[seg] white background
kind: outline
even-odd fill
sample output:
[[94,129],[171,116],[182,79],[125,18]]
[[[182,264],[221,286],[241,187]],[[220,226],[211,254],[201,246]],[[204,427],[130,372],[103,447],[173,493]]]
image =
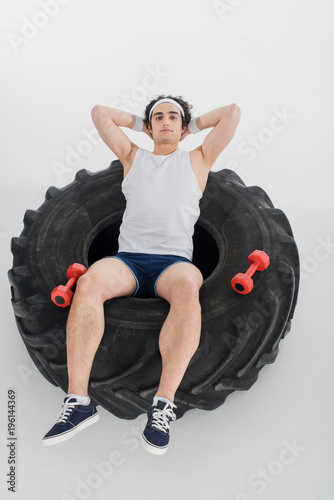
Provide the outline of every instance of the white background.
[[[1,389],[0,400],[1,462],[0,477],[2,498],[45,500],[159,498],[227,500],[333,499],[333,416],[332,363],[333,343],[331,279],[333,275],[333,181],[332,164],[333,140],[333,3],[329,0],[225,0],[219,8],[207,0],[78,1],[48,1],[49,15],[42,8],[43,1],[1,1],[1,202],[0,248],[1,256]],[[66,186],[80,168],[96,171],[106,168],[115,157],[102,142],[88,143],[86,135],[95,130],[89,113],[95,104],[124,106],[129,97],[128,111],[141,115],[148,101],[161,93],[181,95],[193,105],[194,116],[236,101],[243,114],[233,141],[218,159],[213,169],[234,168],[247,185],[258,185],[265,189],[275,205],[289,217],[300,252],[302,277],[299,298],[290,334],[281,343],[276,363],[265,367],[251,390],[232,394],[223,406],[212,412],[193,410],[172,424],[171,444],[167,454],[158,458],[140,449],[136,435],[142,429],[143,416],[134,421],[121,420],[99,407],[100,422],[66,443],[45,449],[39,441],[53,424],[63,398],[62,390],[49,384],[35,368],[18,333],[11,305],[7,271],[13,265],[9,239],[22,233],[24,210],[39,208],[49,185]],[[7,492],[7,390],[13,387],[17,393],[17,493]],[[118,453],[118,460],[108,478],[96,472],[96,464],[109,461]],[[130,138],[142,147],[153,149],[149,137],[126,129]],[[277,110],[287,116],[280,131],[267,131]],[[208,130],[181,143],[184,150],[199,146]],[[255,136],[262,150],[245,153],[246,146]],[[288,445],[297,448],[294,454],[283,451]],[[290,464],[281,463],[288,456]]]

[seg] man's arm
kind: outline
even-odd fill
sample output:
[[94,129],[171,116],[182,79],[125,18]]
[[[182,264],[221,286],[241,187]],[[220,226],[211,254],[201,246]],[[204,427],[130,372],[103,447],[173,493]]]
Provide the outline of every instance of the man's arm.
[[121,161],[126,159],[130,154],[133,148],[137,148],[138,146],[131,142],[127,135],[119,128],[122,127],[132,128],[135,122],[135,116],[125,111],[105,106],[95,105],[91,112],[91,116],[94,123],[100,136],[105,143]]
[[212,131],[207,135],[202,144],[197,150],[201,151],[203,158],[204,164],[209,170],[211,168],[218,157],[227,146],[233,137],[240,120],[240,109],[235,103],[230,105],[218,108],[204,114],[196,118],[196,123],[199,129],[202,130],[209,128],[214,127]]

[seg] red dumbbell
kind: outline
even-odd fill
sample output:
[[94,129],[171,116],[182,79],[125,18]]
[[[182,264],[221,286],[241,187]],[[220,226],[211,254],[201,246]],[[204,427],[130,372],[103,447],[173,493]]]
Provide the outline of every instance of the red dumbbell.
[[248,262],[250,266],[245,274],[241,273],[236,274],[231,280],[232,288],[237,292],[244,295],[249,293],[253,288],[254,284],[251,277],[252,277],[256,271],[262,271],[268,267],[270,263],[269,256],[263,251],[259,250],[255,250],[250,254],[248,258]]
[[77,263],[73,263],[67,270],[67,275],[68,281],[65,286],[60,285],[53,289],[51,293],[51,299],[57,306],[65,308],[69,306],[71,302],[73,296],[73,292],[71,289],[76,283],[79,277],[86,273],[87,270],[85,266]]

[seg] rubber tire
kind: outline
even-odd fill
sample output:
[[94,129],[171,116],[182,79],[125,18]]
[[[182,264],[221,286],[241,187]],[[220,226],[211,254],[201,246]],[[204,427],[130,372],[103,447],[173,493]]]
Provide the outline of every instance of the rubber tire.
[[[247,390],[254,384],[262,367],[275,361],[281,339],[288,333],[296,304],[299,281],[299,264],[298,251],[289,222],[282,211],[275,208],[266,193],[258,187],[247,187],[234,171],[226,170],[211,173],[200,205],[201,214],[195,227],[193,261],[204,274],[204,283],[200,291],[202,314],[202,329],[200,345],[189,365],[175,398],[177,418],[192,408],[212,410],[223,404],[227,396],[235,390]],[[19,332],[34,363],[46,379],[66,392],[68,382],[66,356],[66,323],[69,310],[55,306],[51,301],[50,294],[54,287],[66,283],[66,270],[75,261],[87,267],[104,256],[117,254],[117,240],[125,204],[121,188],[123,166],[117,159],[106,169],[93,174],[85,170],[79,171],[72,183],[61,189],[50,187],[39,210],[26,210],[22,234],[12,239],[13,267],[8,273],[12,295],[12,304]],[[169,303],[162,299],[137,299],[130,297],[121,297],[107,301],[104,306],[106,328],[94,360],[88,392],[93,401],[120,418],[133,419],[147,410],[157,389],[161,371],[161,359],[158,346],[159,333],[169,310]],[[270,267],[254,275],[254,289],[246,295],[237,294],[231,287],[232,276],[248,268],[248,255],[255,249],[264,250],[270,257]]]

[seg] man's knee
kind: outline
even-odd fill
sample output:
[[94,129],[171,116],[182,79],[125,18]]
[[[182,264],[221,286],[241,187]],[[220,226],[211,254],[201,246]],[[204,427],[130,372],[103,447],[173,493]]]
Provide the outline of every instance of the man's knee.
[[187,303],[192,304],[199,304],[199,289],[201,285],[199,283],[195,278],[191,277],[184,276],[176,279],[172,285],[171,290],[171,300],[175,303],[181,303],[183,304]]
[[86,297],[93,294],[95,295],[96,293],[96,286],[97,288],[96,280],[95,278],[91,276],[89,272],[87,272],[77,280],[76,289],[75,291],[76,297]]
[[77,282],[75,294],[77,298],[89,300],[95,300],[99,302],[107,300],[107,294],[101,279],[97,274],[88,272],[83,275],[79,278]]

